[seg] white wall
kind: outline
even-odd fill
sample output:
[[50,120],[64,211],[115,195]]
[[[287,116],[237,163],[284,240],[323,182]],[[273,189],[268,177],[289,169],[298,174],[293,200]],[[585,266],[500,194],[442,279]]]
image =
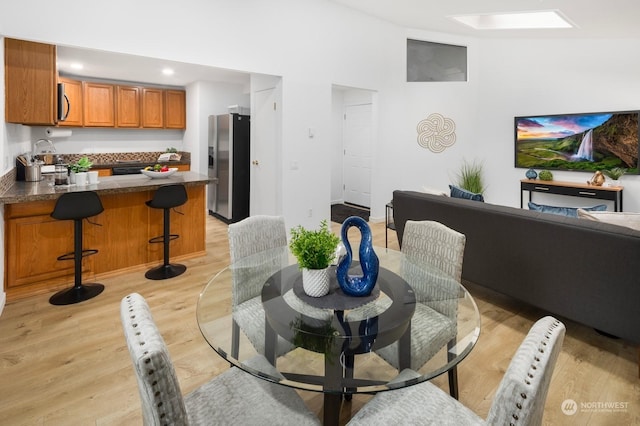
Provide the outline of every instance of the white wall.
[[[329,218],[330,190],[329,146],[331,133],[331,84],[377,89],[389,86],[389,67],[400,67],[403,30],[326,1],[308,0],[285,0],[232,2],[187,0],[178,5],[174,2],[145,0],[134,2],[116,0],[100,11],[101,19],[95,20],[95,10],[86,7],[82,0],[70,0],[54,3],[43,0],[28,0],[14,4],[0,16],[0,25],[5,35],[18,38],[168,59],[262,74],[280,75],[283,79],[282,165],[298,160],[299,170],[282,169],[283,210],[288,223],[316,227],[321,219]],[[307,135],[310,127],[316,129],[316,135],[311,141]],[[74,22],[73,32],[58,22]],[[34,9],[47,19],[32,19]],[[314,212],[313,217],[306,217],[309,209]]]
[[[480,43],[479,68],[480,85],[478,111],[478,137],[475,143],[482,147],[492,147],[491,154],[486,150],[489,183],[488,198],[492,203],[519,206],[519,180],[524,178],[525,169],[514,169],[514,140],[513,117],[518,115],[608,111],[640,109],[640,56],[633,54],[640,46],[640,40],[484,40]],[[624,210],[640,212],[640,175],[625,175],[622,179],[624,187]],[[535,194],[534,200],[555,205],[568,206],[595,205],[598,201],[569,197],[541,198],[540,194]],[[555,180],[586,182],[591,177],[591,173],[553,171]]]

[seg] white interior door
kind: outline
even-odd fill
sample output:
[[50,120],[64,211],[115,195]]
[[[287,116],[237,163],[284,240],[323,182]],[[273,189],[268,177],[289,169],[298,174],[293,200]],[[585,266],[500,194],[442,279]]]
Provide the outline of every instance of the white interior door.
[[272,88],[255,92],[252,113],[251,153],[251,170],[250,215],[264,214],[269,215],[275,215],[280,214],[278,206],[279,195],[278,182],[279,153],[277,117],[276,90]]
[[346,106],[343,130],[343,137],[344,159],[343,163],[344,177],[344,192],[343,197],[346,202],[363,206],[370,207],[371,191],[372,137],[372,104],[367,104]]

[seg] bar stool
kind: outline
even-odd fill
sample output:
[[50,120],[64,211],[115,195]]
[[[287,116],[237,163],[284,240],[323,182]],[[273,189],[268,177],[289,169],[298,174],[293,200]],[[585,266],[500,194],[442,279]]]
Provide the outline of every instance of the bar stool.
[[[88,191],[63,193],[58,199],[50,216],[58,220],[74,220],[74,251],[60,256],[57,260],[74,260],[74,287],[60,291],[50,297],[49,302],[54,305],[66,305],[78,303],[92,298],[100,294],[104,289],[104,285],[96,283],[90,283],[82,284],[82,259],[87,256],[95,254],[99,251],[95,249],[83,249],[83,220],[101,213],[104,209],[100,199],[96,192]],[[92,223],[100,226],[100,224]]]
[[[146,205],[152,208],[163,209],[164,213],[163,222],[164,228],[163,235],[150,239],[148,243],[163,243],[163,247],[164,261],[162,265],[148,270],[145,274],[146,279],[161,280],[175,277],[184,273],[186,269],[185,265],[169,263],[169,241],[179,238],[179,235],[170,233],[170,210],[187,203],[187,194],[184,185],[180,184],[172,184],[159,187],[156,191],[152,200],[147,201]],[[176,213],[183,214],[177,210]]]

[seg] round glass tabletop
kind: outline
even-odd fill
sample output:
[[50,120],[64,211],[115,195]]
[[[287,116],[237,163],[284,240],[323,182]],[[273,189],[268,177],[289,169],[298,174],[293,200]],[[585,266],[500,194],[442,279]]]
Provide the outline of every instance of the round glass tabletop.
[[[428,380],[451,369],[471,351],[479,336],[480,316],[473,298],[460,283],[436,269],[413,263],[398,251],[376,247],[375,251],[380,260],[380,272],[372,296],[363,298],[348,296],[342,293],[335,277],[335,267],[330,268],[331,290],[327,296],[313,298],[303,293],[301,282],[301,272],[286,246],[244,258],[221,271],[212,278],[201,293],[197,308],[197,321],[203,335],[212,348],[228,362],[260,378],[296,388],[333,394],[371,393],[402,387]],[[258,371],[247,362],[257,356],[264,356],[276,369]],[[393,381],[399,370],[412,367],[421,376],[405,381]],[[350,274],[359,274],[359,267],[355,261]]]

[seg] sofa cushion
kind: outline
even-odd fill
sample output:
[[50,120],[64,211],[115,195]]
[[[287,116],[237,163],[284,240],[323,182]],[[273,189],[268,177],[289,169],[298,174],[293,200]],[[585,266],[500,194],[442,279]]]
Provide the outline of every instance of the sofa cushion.
[[637,230],[640,230],[640,213],[616,212],[594,211],[588,211],[584,209],[578,209],[577,212],[579,218],[603,222],[626,227]]
[[[537,204],[529,201],[528,206],[530,210],[546,213],[550,213],[560,215],[571,217],[578,217],[577,208],[567,207],[560,207],[545,205]],[[590,207],[584,207],[580,209],[587,211],[606,211],[607,206],[603,204]]]
[[479,201],[484,202],[483,195],[471,192],[453,185],[449,185],[450,191],[450,196],[454,198],[458,198],[467,199],[475,201]]

